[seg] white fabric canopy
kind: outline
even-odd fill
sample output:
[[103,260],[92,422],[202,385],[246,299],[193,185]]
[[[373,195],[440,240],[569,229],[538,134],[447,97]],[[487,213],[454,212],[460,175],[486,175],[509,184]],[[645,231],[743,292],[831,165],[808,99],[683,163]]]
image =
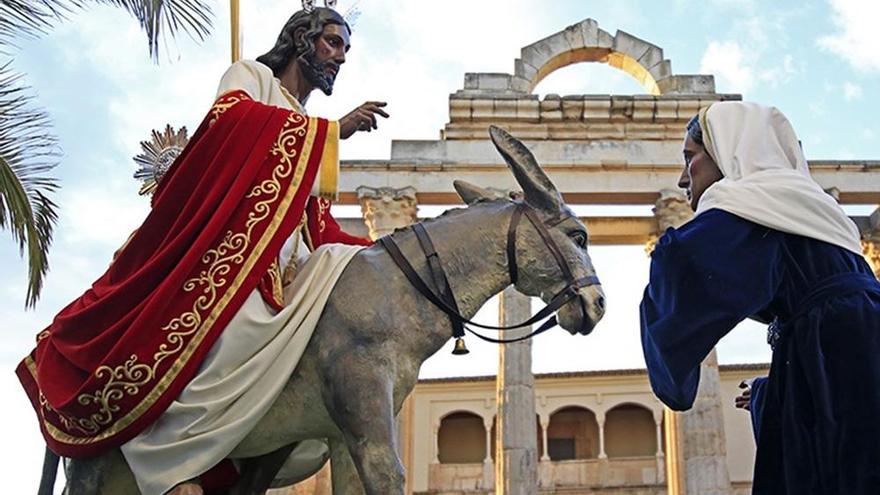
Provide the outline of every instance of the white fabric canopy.
[[783,232],[795,234],[834,244],[858,254],[862,254],[858,229],[833,198],[812,179],[798,140],[789,121],[778,109],[753,103],[732,101],[715,103],[699,113],[705,148],[720,168],[724,178],[707,188],[700,199],[696,215],[714,208],[724,210],[751,221]]

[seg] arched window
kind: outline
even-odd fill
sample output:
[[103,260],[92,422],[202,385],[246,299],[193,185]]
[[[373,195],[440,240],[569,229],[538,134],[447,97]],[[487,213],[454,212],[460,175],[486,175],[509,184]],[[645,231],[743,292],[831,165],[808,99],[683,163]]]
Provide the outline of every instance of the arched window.
[[598,425],[594,413],[582,407],[570,406],[559,410],[552,414],[547,432],[548,438],[548,453],[551,460],[555,461],[577,459],[589,459],[598,457]]
[[438,436],[438,458],[441,463],[481,463],[486,457],[486,434],[483,419],[478,415],[467,412],[455,412],[444,417],[441,421]]
[[605,449],[609,458],[653,456],[657,453],[657,430],[652,411],[644,407],[631,404],[626,404],[618,406],[607,412],[604,425]]

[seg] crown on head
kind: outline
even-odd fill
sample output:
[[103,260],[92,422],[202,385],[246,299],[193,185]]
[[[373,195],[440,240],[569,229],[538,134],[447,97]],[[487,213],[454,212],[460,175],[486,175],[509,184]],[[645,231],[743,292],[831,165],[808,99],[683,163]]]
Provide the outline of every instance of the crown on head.
[[[314,10],[315,6],[316,0],[302,0],[303,10],[310,13]],[[336,7],[337,0],[324,0],[324,6],[332,9]]]
[[[355,2],[350,9],[343,14],[344,19],[352,28],[360,14],[357,4],[359,2]],[[302,0],[302,4],[304,12],[310,13],[314,11],[316,4],[316,0]],[[335,9],[338,0],[323,0],[324,7],[332,9]]]

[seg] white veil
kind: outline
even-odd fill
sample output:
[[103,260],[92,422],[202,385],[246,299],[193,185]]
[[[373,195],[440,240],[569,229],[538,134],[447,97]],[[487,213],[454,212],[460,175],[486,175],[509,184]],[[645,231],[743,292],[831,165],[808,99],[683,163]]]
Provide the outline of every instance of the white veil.
[[830,243],[862,255],[858,229],[832,197],[826,193],[812,178],[798,141],[790,122],[778,109],[745,102],[718,102],[701,111],[699,117],[705,148],[720,168],[724,178],[707,188],[700,199],[696,215],[715,207],[751,221],[783,232],[792,233]]

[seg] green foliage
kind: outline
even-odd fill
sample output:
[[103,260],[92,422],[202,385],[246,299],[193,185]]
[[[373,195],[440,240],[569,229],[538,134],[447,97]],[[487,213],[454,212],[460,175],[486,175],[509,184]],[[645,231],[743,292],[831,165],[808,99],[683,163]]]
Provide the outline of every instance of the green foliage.
[[28,259],[29,283],[26,299],[26,306],[33,306],[38,298],[48,266],[47,254],[52,238],[52,230],[57,217],[55,205],[49,197],[57,188],[57,181],[48,175],[56,163],[59,154],[55,137],[48,132],[50,124],[48,117],[43,111],[31,109],[32,98],[19,83],[21,76],[12,73],[7,64],[0,68],[0,227],[10,231],[22,254],[26,251]]
[[194,38],[202,40],[210,33],[212,9],[202,0],[0,0],[0,49],[13,44],[16,37],[34,37],[46,32],[57,23],[65,19],[67,14],[81,10],[91,4],[103,4],[122,8],[136,19],[147,35],[149,54],[154,59],[158,58],[159,40],[165,35],[175,37],[179,32],[183,32]]
[[[29,283],[25,303],[26,307],[33,307],[38,299],[48,267],[48,253],[57,216],[56,206],[51,197],[58,187],[57,180],[50,175],[61,155],[47,114],[35,106],[28,88],[21,83],[22,76],[13,72],[8,61],[0,66],[0,229],[9,229],[23,256],[27,252]],[[203,0],[0,0],[0,55],[12,60],[16,39],[37,37],[47,32],[70,15],[91,5],[102,4],[121,8],[134,17],[146,34],[149,56],[158,61],[160,41],[183,32],[195,39],[202,40],[210,33],[212,11]]]

